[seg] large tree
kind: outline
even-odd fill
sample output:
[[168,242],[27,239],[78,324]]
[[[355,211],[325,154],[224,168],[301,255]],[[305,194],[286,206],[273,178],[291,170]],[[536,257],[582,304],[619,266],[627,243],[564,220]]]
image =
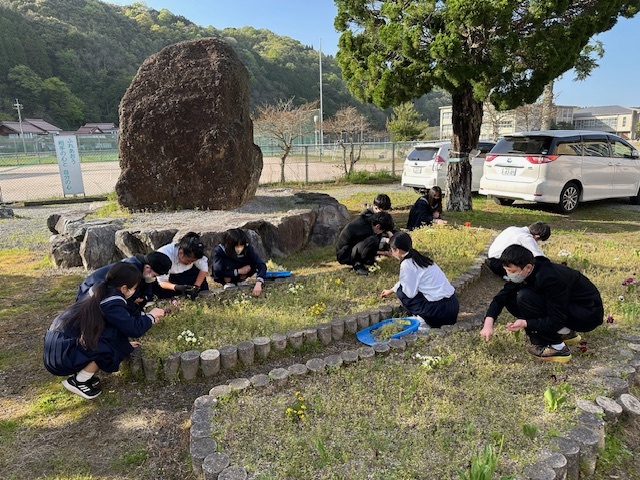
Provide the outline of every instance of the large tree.
[[542,94],[544,86],[574,66],[591,37],[614,26],[619,16],[633,17],[640,6],[640,0],[540,0],[495,2],[491,0],[449,0],[445,2],[433,0],[334,0],[339,10],[334,24],[341,33],[337,58],[350,90],[362,100],[386,107],[417,98],[438,86],[451,93],[453,134],[450,157],[461,159],[448,165],[447,210],[467,211],[471,209],[471,168],[467,154],[477,145],[482,119],[482,103],[487,97],[499,109],[514,108],[524,103],[532,103]]

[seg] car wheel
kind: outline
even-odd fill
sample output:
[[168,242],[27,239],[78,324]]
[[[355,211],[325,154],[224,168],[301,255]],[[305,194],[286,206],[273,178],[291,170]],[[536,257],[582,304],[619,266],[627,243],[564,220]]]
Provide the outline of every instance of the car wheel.
[[635,196],[630,197],[630,204],[633,205],[640,205],[640,190],[639,188],[638,194]]
[[503,206],[510,206],[516,201],[513,199],[503,198],[497,197],[493,197],[495,203],[496,203]]
[[580,188],[575,182],[570,182],[564,186],[560,194],[560,201],[558,204],[557,209],[559,213],[566,214],[572,213],[577,207],[579,203],[580,192]]

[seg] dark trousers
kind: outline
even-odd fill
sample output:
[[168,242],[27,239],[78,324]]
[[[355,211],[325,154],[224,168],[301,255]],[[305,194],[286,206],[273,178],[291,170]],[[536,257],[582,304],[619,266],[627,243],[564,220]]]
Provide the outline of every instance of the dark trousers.
[[380,240],[377,235],[372,235],[357,243],[352,247],[344,246],[337,254],[337,259],[340,264],[349,265],[354,265],[358,263],[365,265],[374,265],[377,254]]
[[456,323],[459,310],[459,302],[455,292],[451,297],[436,301],[430,301],[426,299],[422,293],[418,292],[415,297],[411,298],[407,297],[403,292],[400,286],[396,293],[406,311],[413,315],[420,315],[430,327],[437,328],[446,325],[451,325]]
[[[200,270],[194,265],[192,268],[184,272],[177,274],[170,274],[168,281],[177,285],[193,285],[197,278],[200,272]],[[173,290],[168,290],[160,287],[157,281],[154,285],[154,294],[159,298],[170,298],[175,296],[178,294]],[[207,291],[209,289],[206,278],[200,286],[200,291]]]
[[[589,305],[578,305],[574,303],[570,303],[566,316],[566,323],[558,327],[553,331],[526,329],[525,330],[532,344],[537,345],[561,344],[561,337],[557,330],[564,327],[580,332],[592,331],[603,322],[604,310],[600,299],[595,300]],[[546,301],[539,293],[529,288],[523,288],[518,292],[517,296],[508,300],[506,306],[507,310],[516,318],[529,319],[547,317]]]

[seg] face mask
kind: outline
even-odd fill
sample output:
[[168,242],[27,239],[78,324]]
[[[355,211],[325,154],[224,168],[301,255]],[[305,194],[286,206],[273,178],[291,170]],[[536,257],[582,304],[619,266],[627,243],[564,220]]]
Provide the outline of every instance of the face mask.
[[524,282],[528,275],[524,270],[519,271],[521,272],[513,273],[507,273],[507,277],[509,281],[519,284]]
[[147,283],[153,283],[155,280],[155,276],[154,276],[150,274],[143,274],[144,281]]
[[235,248],[235,252],[238,256],[242,254],[244,250],[244,246],[236,246]]

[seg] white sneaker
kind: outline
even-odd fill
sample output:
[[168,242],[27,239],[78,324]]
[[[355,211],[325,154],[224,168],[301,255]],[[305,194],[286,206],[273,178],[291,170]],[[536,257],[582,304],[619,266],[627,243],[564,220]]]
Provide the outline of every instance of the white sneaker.
[[237,285],[236,285],[232,283],[227,283],[223,286],[223,290],[228,290],[237,288]]

